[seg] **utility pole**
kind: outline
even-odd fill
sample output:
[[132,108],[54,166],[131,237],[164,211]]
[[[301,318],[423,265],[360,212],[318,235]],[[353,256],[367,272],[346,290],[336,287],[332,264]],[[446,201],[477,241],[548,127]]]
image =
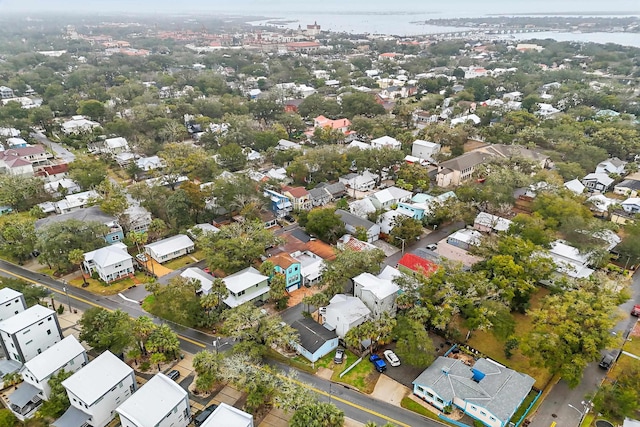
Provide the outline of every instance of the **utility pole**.
[[66,280],[62,282],[65,284],[65,286],[63,286],[63,291],[64,291],[67,298],[67,300],[69,308],[70,313],[72,312],[72,308],[71,306],[70,299],[67,288],[66,286]]

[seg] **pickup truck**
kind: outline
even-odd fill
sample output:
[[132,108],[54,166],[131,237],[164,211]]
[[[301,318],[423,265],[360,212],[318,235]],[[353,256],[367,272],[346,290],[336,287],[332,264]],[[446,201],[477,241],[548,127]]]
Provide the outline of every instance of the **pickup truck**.
[[631,311],[631,315],[633,316],[640,317],[640,304],[635,304]]
[[375,368],[378,372],[382,373],[386,370],[387,366],[385,362],[380,356],[376,354],[372,354],[369,359],[373,364]]

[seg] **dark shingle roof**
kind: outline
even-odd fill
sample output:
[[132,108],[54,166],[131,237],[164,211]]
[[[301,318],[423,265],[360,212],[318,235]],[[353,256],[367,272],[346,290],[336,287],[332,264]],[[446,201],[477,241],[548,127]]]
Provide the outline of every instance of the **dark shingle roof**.
[[352,225],[350,226],[356,227],[361,226],[368,230],[376,224],[366,219],[359,217],[341,209],[337,209],[335,213],[340,216],[341,220],[347,225]]
[[314,353],[328,341],[337,338],[337,336],[334,331],[330,331],[310,318],[303,318],[292,323],[291,326],[298,331],[300,338],[300,343],[302,347],[311,353]]

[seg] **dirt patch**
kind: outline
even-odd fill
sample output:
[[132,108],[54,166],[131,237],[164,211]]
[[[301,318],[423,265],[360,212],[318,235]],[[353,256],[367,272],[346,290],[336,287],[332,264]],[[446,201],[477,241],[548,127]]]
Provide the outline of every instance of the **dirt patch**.
[[381,375],[376,384],[374,390],[371,395],[373,397],[390,403],[400,407],[402,399],[408,395],[411,391],[410,389],[385,375]]
[[332,377],[334,372],[332,369],[324,368],[318,368],[316,375],[327,380],[331,380]]
[[630,337],[636,338],[640,337],[640,322],[636,322],[636,323],[630,334]]

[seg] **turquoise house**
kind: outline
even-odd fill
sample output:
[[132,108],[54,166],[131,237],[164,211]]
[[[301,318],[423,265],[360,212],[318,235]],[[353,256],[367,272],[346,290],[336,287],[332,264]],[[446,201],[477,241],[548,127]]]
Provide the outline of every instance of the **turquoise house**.
[[276,271],[278,273],[284,274],[286,279],[286,290],[289,292],[299,289],[302,279],[300,262],[286,253],[281,253],[271,257],[269,261],[273,263]]

